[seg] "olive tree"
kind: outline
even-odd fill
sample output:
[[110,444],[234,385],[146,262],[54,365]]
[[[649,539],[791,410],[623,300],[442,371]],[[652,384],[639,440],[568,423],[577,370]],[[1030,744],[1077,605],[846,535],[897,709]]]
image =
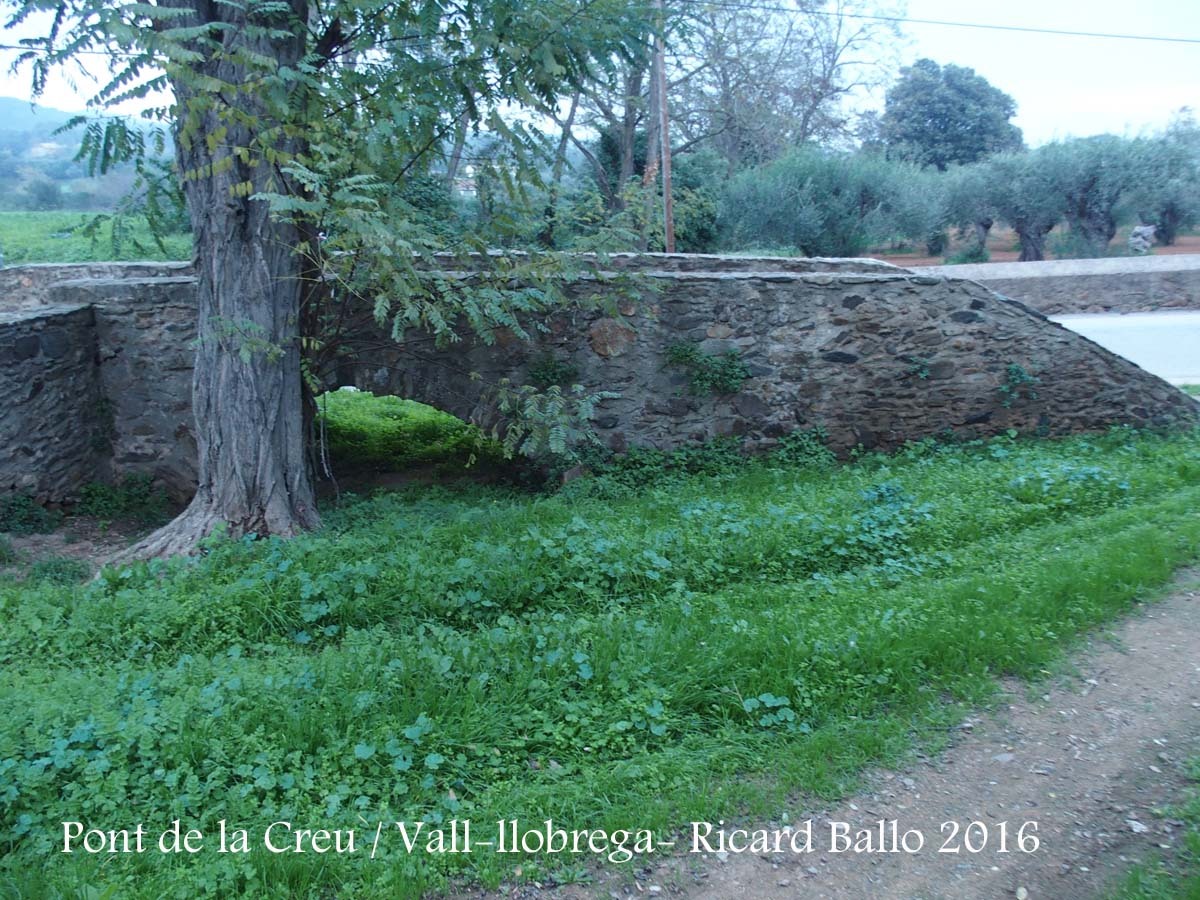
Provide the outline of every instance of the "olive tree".
[[1182,114],[1173,121],[1163,134],[1135,142],[1135,166],[1131,181],[1130,201],[1142,222],[1155,225],[1156,240],[1165,247],[1174,244],[1180,230],[1195,225],[1200,219],[1200,128],[1191,114]]
[[984,192],[979,210],[992,210],[1016,232],[1020,243],[1020,261],[1044,261],[1047,234],[1063,219],[1066,203],[1058,182],[1056,169],[1048,164],[1043,149],[1031,152],[998,154],[982,165],[982,181]]
[[983,259],[986,249],[986,241],[998,214],[989,181],[989,171],[986,165],[953,166],[943,174],[943,195],[948,224],[970,232],[972,237],[971,255]]
[[888,160],[877,154],[831,152],[808,146],[736,177],[723,196],[721,218],[727,241],[737,248],[795,248],[808,256],[854,256],[879,243],[900,237],[926,242],[941,227],[943,219],[939,197],[932,175],[912,165]]
[[1075,254],[1101,257],[1117,231],[1118,205],[1133,182],[1135,167],[1134,143],[1113,135],[1099,135],[1045,145],[1033,157],[1051,180],[1051,184],[1047,189],[1061,198],[1064,217],[1069,225]]

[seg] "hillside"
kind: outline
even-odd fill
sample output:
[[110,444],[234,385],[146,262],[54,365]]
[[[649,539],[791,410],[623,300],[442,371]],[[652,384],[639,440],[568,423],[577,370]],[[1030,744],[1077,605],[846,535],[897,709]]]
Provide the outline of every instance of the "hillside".
[[0,132],[33,132],[42,133],[51,131],[78,114],[32,104],[26,99],[0,96]]

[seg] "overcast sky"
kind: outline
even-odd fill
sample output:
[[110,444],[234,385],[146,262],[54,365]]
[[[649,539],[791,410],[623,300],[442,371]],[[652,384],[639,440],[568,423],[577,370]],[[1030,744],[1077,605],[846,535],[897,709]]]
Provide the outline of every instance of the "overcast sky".
[[998,3],[964,3],[959,0],[908,0],[907,17],[1035,28],[1163,36],[1197,40],[1191,44],[1032,34],[908,23],[903,27],[912,42],[902,55],[907,63],[925,56],[936,61],[970,67],[1016,100],[1018,107],[1015,123],[1024,131],[1027,142],[1036,145],[1058,138],[1106,133],[1129,134],[1164,127],[1173,112],[1186,105],[1200,113],[1200,0],[1004,0]]
[[[1199,42],[1190,44],[1020,33],[907,23],[903,27],[908,42],[899,55],[906,65],[922,57],[973,68],[994,85],[1014,97],[1018,106],[1016,122],[1032,145],[1063,137],[1101,133],[1132,134],[1163,128],[1174,111],[1186,105],[1200,112],[1200,0],[1007,0],[990,4],[965,3],[960,0],[907,0],[907,15],[912,19],[929,19],[1022,27],[1190,38]],[[55,79],[43,97],[43,104],[70,111],[82,110],[87,93],[76,93],[64,79]],[[0,51],[0,96],[29,98],[28,72],[15,75],[8,72],[14,53]],[[0,30],[0,43],[11,43],[12,35]]]

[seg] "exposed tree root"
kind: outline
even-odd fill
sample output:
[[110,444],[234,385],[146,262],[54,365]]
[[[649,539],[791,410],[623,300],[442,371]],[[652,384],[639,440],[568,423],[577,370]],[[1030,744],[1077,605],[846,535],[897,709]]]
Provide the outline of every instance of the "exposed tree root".
[[224,527],[228,536],[235,539],[251,533],[263,535],[268,534],[290,537],[319,526],[319,519],[313,509],[307,516],[303,511],[291,516],[280,516],[278,508],[267,514],[260,514],[252,521],[240,523],[230,522],[227,517],[218,514],[212,502],[198,495],[185,510],[172,521],[110,558],[109,564],[120,565],[157,558],[195,554],[201,541],[219,528]]
[[112,565],[121,565],[150,559],[194,554],[200,542],[224,522],[208,504],[194,500],[179,516],[126,549],[114,555],[108,562]]

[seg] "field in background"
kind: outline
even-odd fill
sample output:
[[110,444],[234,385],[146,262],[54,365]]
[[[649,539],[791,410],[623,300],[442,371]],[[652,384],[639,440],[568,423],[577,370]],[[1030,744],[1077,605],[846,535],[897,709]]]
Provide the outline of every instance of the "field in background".
[[[0,211],[0,254],[6,264],[150,260],[186,260],[191,258],[191,236],[186,234],[175,234],[164,237],[165,253],[157,247],[144,220],[129,219],[114,248],[110,224],[103,224],[95,241],[80,232],[96,215],[88,212],[50,212]],[[896,249],[881,248],[867,253],[866,257],[881,259],[903,266],[929,266],[946,264],[946,257],[960,249],[956,243],[945,255],[933,257],[926,255],[922,248]],[[987,244],[991,262],[1014,261],[1020,256],[1016,235],[1009,229],[997,225],[990,233]],[[1154,247],[1153,255],[1200,254],[1200,234],[1184,233],[1172,247]],[[1109,247],[1111,255],[1125,255],[1128,226],[1120,230]],[[731,255],[791,255],[789,251],[774,249],[747,249]],[[1047,243],[1047,258],[1057,258],[1053,252],[1062,227],[1053,232]]]
[[95,213],[77,212],[49,212],[3,211],[0,215],[0,255],[7,266],[29,263],[61,263],[105,261],[167,260],[187,260],[191,258],[191,236],[186,234],[167,235],[163,240],[165,251],[157,247],[144,219],[127,219],[115,245],[112,238],[112,221],[103,224],[94,240],[82,233],[82,229],[95,218]]

